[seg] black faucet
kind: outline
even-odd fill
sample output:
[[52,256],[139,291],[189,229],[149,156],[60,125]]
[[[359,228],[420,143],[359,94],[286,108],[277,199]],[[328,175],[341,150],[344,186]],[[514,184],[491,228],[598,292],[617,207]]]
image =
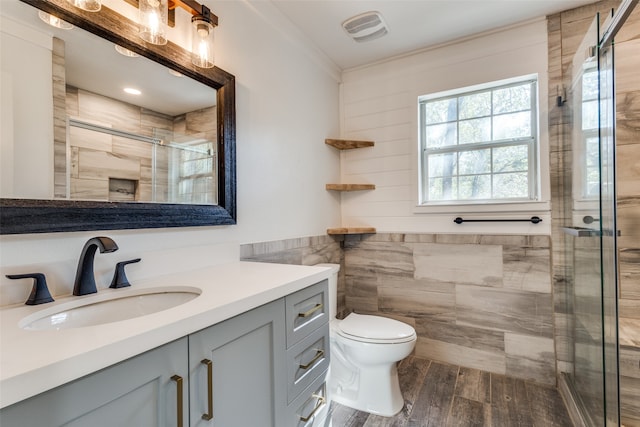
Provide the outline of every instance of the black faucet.
[[98,292],[97,291],[94,272],[94,260],[96,249],[100,249],[100,253],[109,253],[118,250],[117,244],[110,237],[95,237],[88,240],[83,247],[79,260],[74,284],[73,295],[79,296]]

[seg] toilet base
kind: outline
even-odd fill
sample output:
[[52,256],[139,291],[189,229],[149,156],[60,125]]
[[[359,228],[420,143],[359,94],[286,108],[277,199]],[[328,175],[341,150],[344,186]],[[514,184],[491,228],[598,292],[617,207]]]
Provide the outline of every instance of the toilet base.
[[365,370],[360,370],[356,384],[351,384],[356,387],[340,384],[340,379],[333,377],[330,372],[328,381],[329,389],[329,399],[334,402],[358,410],[381,416],[392,417],[401,411],[404,405],[404,400],[399,385],[397,370],[397,363],[384,366],[370,367]]

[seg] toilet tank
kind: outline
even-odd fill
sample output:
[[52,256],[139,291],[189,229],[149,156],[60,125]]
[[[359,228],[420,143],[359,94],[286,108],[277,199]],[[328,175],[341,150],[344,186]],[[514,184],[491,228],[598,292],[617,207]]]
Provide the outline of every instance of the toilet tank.
[[328,267],[332,269],[328,281],[329,303],[330,307],[329,308],[330,319],[336,318],[337,312],[337,295],[338,273],[340,269],[340,264],[322,263],[320,264],[316,264],[316,266],[324,267]]

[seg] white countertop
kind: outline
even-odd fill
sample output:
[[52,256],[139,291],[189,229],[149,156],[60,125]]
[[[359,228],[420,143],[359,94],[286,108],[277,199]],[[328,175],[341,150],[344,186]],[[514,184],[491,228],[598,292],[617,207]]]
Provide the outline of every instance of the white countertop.
[[[133,319],[93,326],[47,331],[27,330],[20,328],[19,323],[25,316],[78,299],[95,297],[96,295],[62,297],[51,303],[34,306],[19,305],[0,309],[0,408],[10,405],[152,349],[287,295],[329,277],[330,269],[326,267],[288,265],[250,262],[234,262],[183,273],[142,280],[125,289],[138,289],[165,286],[186,286],[198,288],[203,292],[195,299],[166,310]],[[124,289],[100,289],[97,295],[120,292]]]

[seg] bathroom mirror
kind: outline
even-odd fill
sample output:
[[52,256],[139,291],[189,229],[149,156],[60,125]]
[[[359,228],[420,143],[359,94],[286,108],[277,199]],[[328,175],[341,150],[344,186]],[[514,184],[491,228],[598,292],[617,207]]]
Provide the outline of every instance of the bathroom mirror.
[[[205,176],[209,183],[214,183],[213,191],[204,190],[207,196],[175,196],[179,191],[168,191],[144,185],[156,178],[146,177],[146,182],[135,176],[127,178],[127,172],[112,173],[117,179],[108,179],[110,186],[115,180],[115,190],[108,196],[69,178],[66,170],[60,171],[59,139],[70,157],[66,164],[70,171],[77,167],[79,149],[66,142],[71,133],[96,132],[94,128],[88,130],[85,125],[103,127],[104,111],[86,120],[76,116],[78,111],[69,105],[68,94],[66,102],[66,117],[75,126],[63,127],[64,134],[60,138],[60,130],[54,131],[54,144],[58,144],[56,155],[55,197],[47,200],[18,194],[18,198],[0,199],[0,234],[12,234],[69,231],[172,227],[235,224],[235,206],[235,81],[233,76],[218,68],[203,69],[192,66],[189,52],[170,42],[164,46],[146,45],[137,35],[137,24],[104,6],[99,13],[85,12],[72,6],[64,0],[20,0],[25,3],[52,14],[107,41],[111,49],[115,43],[143,57],[133,59],[153,62],[156,68],[166,67],[183,77],[169,76],[166,69],[155,71],[140,62],[130,68],[144,70],[148,75],[157,72],[174,79],[172,84],[156,84],[157,92],[171,86],[181,92],[189,92],[188,85],[201,85],[194,91],[200,95],[199,104],[178,109],[179,97],[171,95],[173,102],[161,101],[162,112],[148,104],[140,106],[149,116],[147,122],[157,123],[159,116],[182,117],[182,129],[185,122],[194,122],[200,131],[208,129],[208,135],[190,130],[190,134],[208,138],[196,139],[190,138],[185,150],[180,138],[166,138],[166,125],[161,125],[160,135],[150,138],[152,142],[138,142],[141,147],[128,150],[155,152],[144,161],[148,166],[167,157],[193,160],[195,155],[204,158],[195,169],[197,175]],[[94,162],[85,161],[93,169],[102,167],[113,159],[126,166],[127,160],[121,153],[105,154],[90,146]],[[84,49],[80,56],[91,57],[100,50],[93,48]],[[187,111],[207,111],[188,120],[184,118]],[[73,187],[83,189],[76,197],[71,197]],[[159,144],[151,149],[142,147],[152,145],[154,140]],[[59,126],[60,118],[56,116],[53,127]],[[191,182],[193,188],[207,188]],[[166,166],[165,173],[158,181],[166,181]],[[118,129],[116,125],[107,124],[107,128]],[[37,19],[37,10],[33,9],[33,18]],[[54,99],[56,93],[54,65]],[[54,117],[58,114],[54,100]],[[202,172],[203,163],[210,168]]]

